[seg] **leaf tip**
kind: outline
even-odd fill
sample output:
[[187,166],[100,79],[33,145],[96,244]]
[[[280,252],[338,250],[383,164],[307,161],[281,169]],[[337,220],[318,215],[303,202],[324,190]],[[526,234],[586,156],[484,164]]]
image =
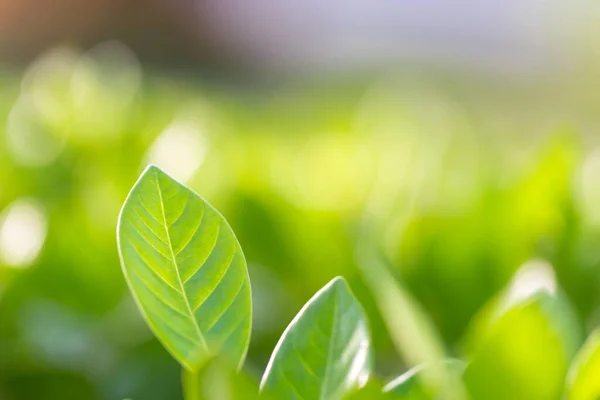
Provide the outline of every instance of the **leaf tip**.
[[165,173],[161,168],[154,164],[148,164],[140,176],[140,179],[145,176],[152,174],[165,174]]
[[348,287],[347,281],[341,276],[336,276],[329,282],[328,286],[335,287]]
[[322,290],[325,291],[334,291],[338,293],[348,293],[352,294],[352,291],[346,279],[340,276],[337,276],[334,278],[328,283],[325,286]]

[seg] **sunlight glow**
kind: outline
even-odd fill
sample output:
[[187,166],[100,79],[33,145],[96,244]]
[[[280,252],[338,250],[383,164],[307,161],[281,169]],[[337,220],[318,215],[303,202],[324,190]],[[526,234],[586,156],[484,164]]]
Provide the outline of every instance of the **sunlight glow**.
[[201,166],[207,153],[208,148],[208,144],[205,138],[199,130],[191,123],[183,121],[176,121],[163,132],[156,140],[150,149],[147,156],[147,163],[157,165],[178,180],[185,182],[192,178],[195,173]]
[[363,387],[367,382],[369,378],[369,369],[367,366],[369,362],[369,333],[363,325],[362,329],[357,329],[353,336],[350,340],[345,351],[342,355],[342,359],[345,363],[353,354],[357,347],[359,349],[354,356],[354,359],[350,367],[346,380],[347,384],[351,384],[354,382],[358,382],[358,387]]
[[61,48],[54,49],[43,54],[28,68],[22,81],[21,88],[22,95],[31,103],[36,114],[45,122],[54,127],[66,126],[72,115],[71,84],[73,71],[78,61],[78,54],[70,48]]
[[506,298],[507,302],[506,306],[507,308],[528,298],[538,292],[544,292],[554,295],[557,290],[557,284],[555,274],[551,266],[547,261],[539,259],[533,259],[523,264],[523,265],[515,275],[512,282],[509,287]]
[[595,149],[586,159],[582,167],[579,177],[579,185],[578,200],[583,213],[586,217],[586,221],[594,225],[600,225],[600,207],[597,206],[600,204],[600,176],[597,171],[600,171],[600,149]]
[[11,157],[16,164],[31,167],[39,167],[48,165],[55,161],[65,147],[65,139],[54,135],[37,117],[34,113],[29,103],[25,98],[21,98],[13,107],[8,117],[6,129],[7,148]]
[[14,202],[3,212],[0,224],[0,259],[4,265],[16,268],[24,268],[29,266],[38,256],[43,246],[47,232],[47,223],[45,214],[40,205],[33,201],[28,199],[22,199]]

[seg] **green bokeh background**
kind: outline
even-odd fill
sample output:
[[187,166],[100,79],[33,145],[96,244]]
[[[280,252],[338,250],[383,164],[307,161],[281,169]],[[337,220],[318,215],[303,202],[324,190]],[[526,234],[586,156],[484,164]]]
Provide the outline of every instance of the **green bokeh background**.
[[[29,204],[44,224],[42,249],[32,261],[16,266],[0,255],[0,399],[181,399],[180,368],[150,334],[126,289],[117,254],[115,232],[118,211],[133,183],[164,139],[175,131],[194,144],[171,148],[161,166],[209,200],[231,222],[248,259],[254,299],[254,329],[246,369],[259,377],[280,334],[306,300],[335,275],[344,275],[370,315],[377,373],[384,380],[407,370],[406,360],[397,354],[357,263],[356,250],[366,220],[377,226],[377,240],[398,278],[431,317],[451,356],[463,356],[471,350],[465,339],[477,312],[504,289],[518,269],[530,259],[543,259],[551,265],[565,300],[575,315],[568,329],[588,333],[600,319],[600,127],[594,116],[594,96],[580,95],[580,111],[586,116],[584,124],[572,115],[556,115],[552,98],[542,95],[534,101],[505,87],[493,96],[482,96],[463,81],[443,78],[417,79],[412,75],[378,79],[346,79],[302,85],[248,87],[143,69],[128,50],[110,45],[83,53],[62,49],[45,54],[24,70],[4,70],[0,75],[0,208],[4,222],[15,204]],[[543,365],[543,354],[530,362]],[[566,340],[556,346],[573,346]],[[35,240],[26,234],[21,241]]]

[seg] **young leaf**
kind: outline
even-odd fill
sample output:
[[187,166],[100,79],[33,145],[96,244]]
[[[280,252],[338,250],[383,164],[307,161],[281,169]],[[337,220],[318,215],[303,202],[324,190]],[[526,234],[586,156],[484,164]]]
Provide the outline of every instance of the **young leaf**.
[[434,324],[409,293],[391,273],[385,260],[377,250],[377,246],[367,237],[359,242],[357,254],[357,260],[371,288],[378,306],[388,327],[393,343],[409,365],[430,365],[419,375],[419,380],[424,382],[425,387],[436,389],[443,392],[443,399],[461,400],[467,398],[463,383],[457,379],[445,368],[436,368],[436,364],[447,356],[442,340],[435,329]]
[[196,370],[212,354],[221,354],[238,365],[242,363],[248,347],[251,327],[251,291],[245,259],[238,241],[225,219],[207,202],[184,186],[175,181],[158,168],[151,166],[143,173],[126,200],[119,218],[118,229],[118,244],[124,275],[143,315],[155,335],[177,360],[187,369]]
[[366,317],[361,305],[352,294],[345,281],[339,277],[334,279],[318,292],[303,308],[286,329],[274,351],[261,382],[261,389],[267,393],[277,394],[280,399],[306,400],[334,400],[339,399],[365,383],[370,372],[370,335]]
[[596,330],[588,339],[576,356],[567,376],[566,400],[597,400],[600,396],[600,330]]
[[460,381],[465,369],[465,364],[461,360],[453,359],[449,359],[430,365],[424,365],[413,368],[384,387],[384,392],[389,393],[393,393],[399,396],[399,398],[407,400],[431,400],[438,399],[441,393],[446,393],[445,388],[435,388],[429,387],[423,379],[423,370],[428,369],[437,368],[442,369],[449,375]]
[[577,320],[566,299],[559,293],[553,294],[539,291],[522,301],[502,313],[498,313],[498,307],[481,310],[490,315],[481,315],[475,319],[467,346],[470,361],[463,377],[473,399],[504,400],[559,399],[564,389],[564,379],[578,341]]

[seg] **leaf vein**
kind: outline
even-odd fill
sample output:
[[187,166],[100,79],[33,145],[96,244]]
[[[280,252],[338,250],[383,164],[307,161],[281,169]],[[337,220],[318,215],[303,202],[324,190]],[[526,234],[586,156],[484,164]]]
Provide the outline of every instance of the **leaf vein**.
[[280,371],[281,371],[281,375],[283,379],[293,391],[295,396],[302,400],[304,400],[305,399],[291,379],[288,376],[284,368],[281,368]]
[[169,224],[169,228],[173,227],[181,218],[184,214],[187,208],[189,202],[189,198],[187,197],[186,196],[186,201],[184,205],[181,209],[181,212],[173,222]]
[[293,348],[296,353],[298,354],[300,362],[309,375],[316,380],[318,380],[317,374],[314,371],[310,365],[305,358],[302,352],[298,350],[297,345],[296,339],[296,335],[293,335],[292,340],[291,338]]
[[325,368],[325,374],[323,384],[320,391],[319,398],[320,400],[324,400],[327,398],[323,396],[327,393],[329,383],[329,379],[331,371],[331,366],[333,362],[333,351],[335,338],[337,334],[337,330],[336,327],[338,322],[338,318],[339,298],[334,303],[334,314],[332,319],[333,323],[332,327],[332,331],[329,342],[328,349],[327,362]]
[[[173,305],[164,300],[164,298],[160,296],[160,294],[156,292],[155,291],[142,277],[136,274],[140,280],[140,282],[146,286],[146,287],[155,298],[170,309],[174,311],[178,314],[189,319],[189,315],[188,315],[184,312],[180,310]],[[193,342],[195,343],[196,341],[194,338]]]
[[210,326],[206,328],[206,331],[209,332],[214,328],[221,319],[226,313],[233,305],[241,293],[244,286],[244,282],[242,279],[241,283],[234,296],[232,296],[232,299],[226,306],[219,314],[210,325]]
[[[134,211],[139,218],[139,219],[146,228],[153,234],[156,239],[165,245],[167,245],[167,244],[152,228],[145,220],[143,216],[140,213],[137,208],[134,207]],[[147,241],[145,237],[144,239]]]
[[204,219],[204,211],[205,213],[204,209],[203,212],[199,219],[199,220],[196,227],[192,232],[192,233],[189,238],[185,241],[185,244],[176,251],[174,251],[174,256],[177,256],[186,250],[186,249],[192,241],[198,232],[201,226]]
[[134,233],[138,235],[144,242],[154,250],[161,256],[170,262],[170,258],[166,255],[156,246],[136,227],[133,224],[129,223],[129,225],[132,229]]
[[180,290],[173,285],[164,277],[157,271],[152,267],[150,265],[143,257],[142,254],[137,248],[133,242],[130,242],[130,246],[131,245],[134,252],[145,267],[149,270],[168,286],[180,294],[183,294]]
[[159,181],[157,175],[155,175],[155,179],[160,201],[163,219],[164,226],[170,250],[171,251],[172,261],[174,265],[176,274],[181,290],[186,307],[191,319],[194,321],[193,325],[197,333],[200,343],[206,352],[210,352],[204,337],[199,327],[192,310],[186,293],[184,285],[182,281],[173,248],[169,232],[169,228],[166,219],[166,214],[163,200],[162,196],[162,192]]
[[147,206],[145,202],[144,201],[143,196],[140,195],[142,194],[137,193],[138,198],[143,209],[147,211],[148,215],[157,223],[162,225],[162,222],[156,217],[154,215],[151,211],[151,208]]
[[[232,256],[229,260],[227,265],[223,270],[217,281],[208,294],[201,300],[199,304],[195,305],[193,309],[193,312],[197,311],[219,286],[229,270],[232,264],[234,258],[237,253],[235,251]],[[186,281],[186,283],[190,279],[195,275],[197,271],[191,276]]]
[[248,319],[245,317],[235,324],[233,329],[225,335],[224,334],[224,338],[222,341],[223,346],[233,335],[246,321]]
[[[198,271],[203,267],[206,262],[210,257],[215,249],[218,243],[218,240],[220,232],[220,224],[217,225],[217,230],[215,234],[215,237],[214,242],[211,247],[204,260],[203,261],[198,263],[198,265],[194,271],[192,271],[188,277],[184,279],[184,284],[188,282],[191,278],[193,278]],[[181,251],[185,250],[185,248],[181,250]],[[186,257],[186,262],[188,258]],[[179,254],[182,252],[178,253]]]

